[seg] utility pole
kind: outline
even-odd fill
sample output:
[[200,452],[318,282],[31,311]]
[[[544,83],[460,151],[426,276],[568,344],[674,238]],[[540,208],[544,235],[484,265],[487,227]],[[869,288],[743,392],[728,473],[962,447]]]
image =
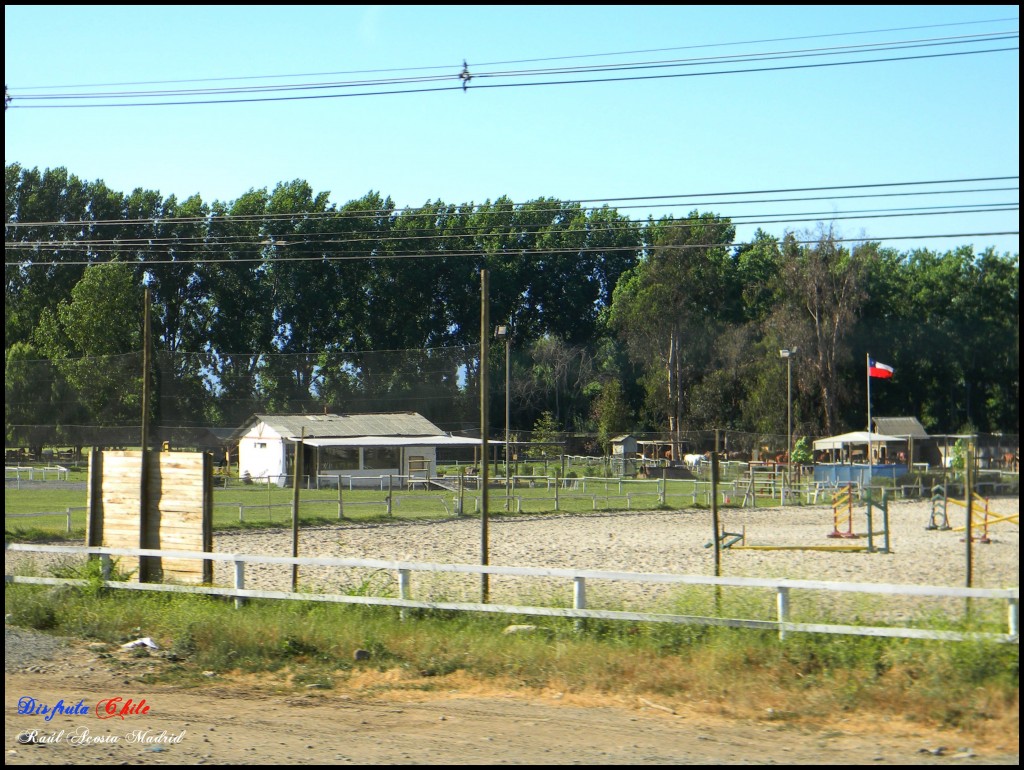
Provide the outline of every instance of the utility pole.
[[[488,369],[490,322],[489,324],[489,289],[487,268],[482,268],[481,273],[481,316],[480,339],[480,411],[481,433],[480,477],[482,485],[481,502],[481,564],[485,566],[489,565],[488,528],[489,508],[488,495],[489,489],[488,462]],[[485,572],[481,572],[481,603],[487,603],[489,599],[489,575]]]
[[793,449],[792,438],[792,368],[791,364],[793,356],[797,353],[798,348],[794,347],[790,349],[780,349],[780,357],[786,359],[787,369],[787,462],[785,481],[783,491],[783,501],[785,500],[786,490],[792,493],[792,453]]
[[505,346],[505,433],[504,437],[505,449],[505,485],[506,489],[505,502],[505,511],[509,510],[510,496],[510,467],[509,463],[510,457],[510,329],[508,325],[500,325],[495,328],[495,339],[504,340]]
[[[151,343],[151,295],[149,285],[144,288],[143,331],[143,355],[142,408],[140,474],[141,479],[139,500],[140,512],[140,548],[148,549],[159,548],[159,514],[150,510],[149,480],[151,464],[149,454],[150,435],[151,369],[152,348]],[[139,557],[139,582],[150,582],[158,580],[161,567],[160,559],[156,557]]]

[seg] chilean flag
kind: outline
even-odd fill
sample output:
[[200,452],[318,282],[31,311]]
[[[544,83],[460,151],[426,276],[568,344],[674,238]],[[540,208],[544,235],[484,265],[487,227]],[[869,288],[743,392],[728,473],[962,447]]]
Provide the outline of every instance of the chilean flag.
[[870,358],[868,360],[868,373],[869,377],[888,379],[892,377],[894,373],[894,368],[886,364],[878,362]]

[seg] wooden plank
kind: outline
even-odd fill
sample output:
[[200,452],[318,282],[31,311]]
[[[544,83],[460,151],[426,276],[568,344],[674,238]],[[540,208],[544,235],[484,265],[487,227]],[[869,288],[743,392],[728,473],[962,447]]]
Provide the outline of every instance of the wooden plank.
[[[209,459],[205,453],[168,453],[151,451],[147,489],[151,506],[145,517],[148,525],[160,536],[156,547],[200,552],[205,541],[212,545],[212,533],[205,531],[204,524],[208,527],[211,520],[208,510],[210,496],[207,481]],[[140,482],[142,452],[138,450],[111,450],[98,454],[103,474],[97,492],[102,520],[102,543],[109,547],[131,549],[140,546],[142,515],[139,509],[141,495]],[[161,570],[165,579],[198,582],[203,581],[204,571],[212,573],[203,559],[162,559]],[[139,557],[125,557],[124,568],[137,570]]]

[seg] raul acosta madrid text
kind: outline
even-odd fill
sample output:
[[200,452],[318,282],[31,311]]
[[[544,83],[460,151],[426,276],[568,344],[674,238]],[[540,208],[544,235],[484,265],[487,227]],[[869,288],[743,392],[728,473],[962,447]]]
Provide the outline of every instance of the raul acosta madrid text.
[[51,732],[36,730],[28,730],[18,735],[18,741],[23,744],[53,744],[65,742],[74,745],[111,744],[181,744],[186,732],[184,729],[178,734],[164,730],[159,731],[136,729],[121,735],[108,734],[92,735],[88,727],[81,726],[76,728]]

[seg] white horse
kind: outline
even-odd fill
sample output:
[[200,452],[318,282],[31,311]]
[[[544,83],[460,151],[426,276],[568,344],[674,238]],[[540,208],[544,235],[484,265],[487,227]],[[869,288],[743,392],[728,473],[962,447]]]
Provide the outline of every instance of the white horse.
[[686,454],[683,459],[686,466],[691,469],[696,469],[705,459],[703,455],[699,454]]

